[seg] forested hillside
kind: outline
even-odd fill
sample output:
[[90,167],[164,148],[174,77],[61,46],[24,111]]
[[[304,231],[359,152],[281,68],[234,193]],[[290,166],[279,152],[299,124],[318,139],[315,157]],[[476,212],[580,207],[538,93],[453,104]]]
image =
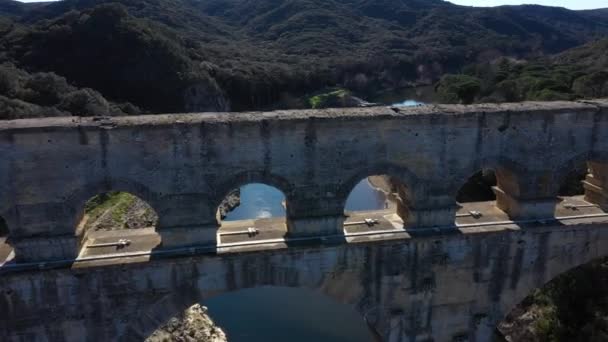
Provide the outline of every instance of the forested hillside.
[[[536,6],[510,6],[494,8],[474,8],[458,6],[439,0],[71,0],[40,4],[23,4],[8,0],[0,4],[0,110],[4,118],[36,115],[44,108],[45,115],[97,115],[107,107],[106,115],[135,113],[259,109],[289,106],[293,99],[326,87],[340,86],[364,97],[383,90],[423,84],[433,84],[445,73],[461,73],[466,66],[489,63],[503,56],[516,60],[537,59],[608,36],[608,11],[571,11],[560,8]],[[78,100],[65,100],[65,90],[48,98],[31,93],[30,79],[50,81],[34,87],[54,89],[65,80],[71,92],[79,91]]]
[[588,43],[582,46],[570,49],[556,55],[525,60],[504,57],[492,61],[475,63],[463,68],[461,74],[452,74],[444,75],[436,86],[440,101],[449,103],[494,102],[514,102],[528,100],[539,100],[543,101],[558,100],[572,100],[582,98],[593,98],[608,97],[608,38]]

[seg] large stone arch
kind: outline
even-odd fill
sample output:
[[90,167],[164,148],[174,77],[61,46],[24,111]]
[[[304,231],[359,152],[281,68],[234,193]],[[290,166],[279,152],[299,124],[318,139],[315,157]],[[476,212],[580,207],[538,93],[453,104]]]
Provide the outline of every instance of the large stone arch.
[[[285,258],[268,256],[267,258],[254,258],[248,261],[227,258],[217,265],[212,263],[204,265],[212,269],[218,268],[223,270],[227,273],[204,274],[204,272],[185,272],[188,276],[171,285],[170,292],[162,291],[143,306],[135,317],[134,321],[128,322],[125,331],[118,341],[142,341],[172,317],[194,304],[199,303],[209,298],[242,290],[265,286],[306,289],[330,298],[337,303],[349,305],[361,315],[361,319],[367,320],[366,314],[370,315],[375,308],[365,296],[364,291],[355,291],[345,290],[344,285],[349,284],[354,286],[347,274],[350,270],[345,269],[331,273],[317,272],[316,267],[304,272],[299,264],[297,256],[292,256]],[[260,269],[260,263],[264,263],[265,271],[259,272],[254,271]],[[243,267],[247,268],[249,272],[244,271]],[[367,324],[377,323],[372,321]]]
[[552,173],[553,182],[552,184],[551,193],[555,193],[556,197],[562,184],[566,181],[569,176],[571,172],[578,168],[580,165],[584,165],[591,161],[592,156],[592,152],[584,152],[578,154],[573,157],[567,159],[556,166]]
[[523,164],[508,158],[501,156],[489,156],[474,160],[463,169],[454,174],[453,178],[450,180],[449,193],[450,197],[455,199],[458,192],[471,176],[483,169],[491,169],[495,170],[499,187],[508,185],[509,188],[519,192],[517,178],[525,174],[527,169]]
[[349,195],[353,189],[359,182],[367,177],[374,175],[386,175],[398,179],[407,189],[408,200],[412,203],[422,200],[428,187],[426,181],[409,170],[408,168],[391,163],[378,163],[373,165],[369,165],[355,170],[344,177],[344,181],[339,184],[336,194],[343,211]]
[[605,208],[605,200],[600,199],[606,196],[601,193],[606,190],[606,179],[608,179],[608,152],[602,151],[590,151],[577,154],[559,163],[550,175],[552,180],[550,193],[557,196],[562,185],[566,183],[572,172],[582,167],[586,168],[586,176],[582,186],[585,188],[585,195],[587,200],[600,205],[600,207]]
[[[201,293],[191,288],[185,288],[180,289],[181,294],[172,293],[160,298],[155,302],[145,308],[138,317],[137,321],[130,322],[123,336],[118,339],[120,341],[143,341],[156,330],[170,319],[194,304],[202,302],[207,299],[217,296],[254,288],[250,287],[211,293]],[[359,304],[364,301],[360,299],[356,299],[345,301],[329,294],[322,289],[298,286],[272,285],[264,285],[262,286],[293,288],[305,289],[332,299],[335,303],[348,305],[361,315],[362,320],[366,320],[368,312],[362,312]]]
[[105,179],[89,183],[71,192],[65,199],[66,212],[69,217],[68,222],[74,229],[82,218],[86,202],[96,195],[112,191],[116,191],[127,192],[138,197],[149,204],[160,215],[162,206],[161,199],[161,194],[154,192],[147,186],[131,179],[123,178],[107,178]]
[[212,207],[217,209],[226,196],[233,190],[245,185],[253,183],[259,183],[271,186],[276,188],[284,194],[287,204],[286,212],[289,214],[290,207],[289,204],[294,192],[294,186],[284,177],[261,170],[252,170],[238,173],[224,178],[215,188],[211,200]]
[[[516,288],[501,295],[498,305],[499,314],[494,316],[490,324],[497,326],[512,310],[535,290],[543,287],[556,278],[573,270],[578,267],[608,256],[608,229],[598,229],[590,225],[570,229],[566,229],[550,234],[550,239],[560,240],[560,244],[546,240],[547,245],[554,247],[545,251],[546,255],[538,254],[534,262],[534,267],[530,270],[521,272]],[[538,235],[542,240],[542,233]]]

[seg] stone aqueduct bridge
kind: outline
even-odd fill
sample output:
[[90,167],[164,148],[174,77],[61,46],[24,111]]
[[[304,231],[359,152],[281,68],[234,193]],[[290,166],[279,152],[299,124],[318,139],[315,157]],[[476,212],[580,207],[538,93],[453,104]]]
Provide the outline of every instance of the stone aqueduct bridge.
[[[573,267],[608,254],[608,218],[601,214],[554,219],[559,184],[576,165],[587,162],[586,200],[608,210],[608,101],[461,106],[426,106],[403,109],[383,107],[372,108],[227,114],[217,113],[108,118],[59,118],[0,122],[0,214],[6,222],[15,259],[0,267],[0,341],[85,341],[140,340],[171,317],[197,301],[229,291],[264,285],[309,288],[355,308],[384,341],[488,341],[498,321],[532,290]],[[128,191],[147,201],[159,213],[157,231],[163,242],[149,253],[88,259],[76,257],[87,233],[76,229],[86,201],[96,194],[113,190]],[[230,247],[216,246],[218,205],[229,190],[250,182],[261,182],[280,188],[287,198],[286,236],[280,241]],[[408,188],[397,211],[406,226],[359,236],[344,234],[344,203],[353,186],[364,177],[383,173],[400,179]],[[467,227],[455,225],[456,193],[467,179],[482,168],[495,168],[498,180],[496,205],[513,221]]]

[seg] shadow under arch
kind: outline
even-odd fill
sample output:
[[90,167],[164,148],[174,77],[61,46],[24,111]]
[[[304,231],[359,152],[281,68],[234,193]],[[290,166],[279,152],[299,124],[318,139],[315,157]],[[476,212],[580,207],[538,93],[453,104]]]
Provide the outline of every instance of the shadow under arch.
[[[583,152],[569,159],[562,163],[554,170],[552,175],[553,179],[552,186],[550,191],[557,196],[559,193],[562,187],[568,180],[571,177],[572,173],[582,169],[588,169],[588,163],[592,161],[592,152]],[[586,173],[587,170],[583,171]]]
[[450,187],[449,196],[455,200],[461,188],[468,182],[470,178],[481,170],[488,169],[494,170],[496,177],[498,188],[507,188],[512,191],[519,193],[517,177],[524,175],[528,168],[523,165],[508,158],[500,156],[491,156],[475,160],[466,167],[460,171]]
[[456,200],[458,204],[473,202],[496,201],[496,196],[492,188],[497,185],[496,178],[496,172],[492,169],[487,168],[479,170],[479,171],[471,176],[467,181],[459,190],[456,196]]
[[3,217],[3,216],[0,215],[0,237],[7,237],[9,234],[8,226],[6,222]]
[[8,224],[4,218],[0,214],[0,265],[2,265],[6,262],[8,262],[9,257],[13,250],[10,244],[9,237],[10,233],[9,229]]
[[[215,292],[203,292],[198,289],[186,287],[173,292],[158,299],[140,312],[134,322],[129,322],[128,327],[120,341],[143,341],[172,318],[179,315],[193,305],[199,303],[204,305],[208,302],[218,298],[260,290],[265,291],[277,290],[289,293],[298,292],[313,296],[324,298],[326,302],[335,305],[339,305],[352,311],[351,317],[357,316],[369,335],[369,341],[381,341],[380,335],[374,332],[372,326],[365,319],[366,312],[361,309],[362,299],[357,297],[336,297],[323,289],[292,284],[269,284],[265,285],[254,286]],[[291,310],[298,310],[298,305],[293,306],[294,300],[289,301],[284,298],[275,298],[283,307],[286,302],[292,303],[287,307]],[[223,328],[211,311],[211,320]],[[231,330],[225,330],[229,338]],[[233,307],[230,313],[234,315]],[[240,297],[239,302],[244,300]],[[305,302],[299,300],[300,304]],[[239,312],[237,316],[243,314]],[[307,322],[299,322],[305,324]]]
[[577,155],[569,159],[561,164],[558,169],[554,171],[555,187],[557,187],[552,190],[556,193],[559,191],[559,187],[567,181],[572,171],[577,170],[584,166],[588,168],[590,163],[608,163],[608,152],[598,151],[593,152],[584,152]]

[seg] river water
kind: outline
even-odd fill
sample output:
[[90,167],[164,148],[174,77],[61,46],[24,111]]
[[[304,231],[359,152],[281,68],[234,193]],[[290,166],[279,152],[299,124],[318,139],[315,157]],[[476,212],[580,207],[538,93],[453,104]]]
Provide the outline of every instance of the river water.
[[[281,191],[273,187],[263,184],[257,183],[253,183],[241,187],[241,204],[227,215],[225,219],[227,221],[261,218],[278,217],[285,216],[285,210],[283,204],[285,198]],[[345,209],[349,211],[371,210],[384,209],[386,198],[384,194],[371,186],[367,179],[364,179],[355,186],[346,202]]]
[[[362,317],[351,307],[337,303],[322,295],[301,289],[266,287],[239,291],[219,296],[202,303],[209,308],[210,317],[226,332],[229,342],[371,342],[372,338]],[[249,184],[241,187],[241,205],[227,215],[226,220],[237,220],[286,216],[283,204],[284,196],[278,189],[262,184]],[[344,208],[349,211],[371,210],[384,209],[386,200],[385,195],[371,186],[367,179],[364,179],[353,188]],[[413,106],[423,103],[413,99],[385,102],[394,106]]]

